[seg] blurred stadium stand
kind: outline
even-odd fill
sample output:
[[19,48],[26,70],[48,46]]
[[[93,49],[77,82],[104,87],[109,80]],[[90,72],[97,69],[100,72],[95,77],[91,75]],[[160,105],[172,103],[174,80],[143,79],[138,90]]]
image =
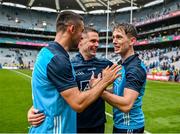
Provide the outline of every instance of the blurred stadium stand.
[[[139,6],[137,10],[133,10],[133,24],[136,25],[138,32],[138,40],[134,47],[139,54],[141,59],[145,62],[149,72],[149,74],[158,75],[169,76],[169,80],[173,80],[180,81],[180,12],[180,4],[179,0],[165,0],[165,1],[156,5],[148,7]],[[21,8],[0,4],[0,67],[33,68],[34,63],[38,52],[43,46],[46,46],[49,41],[53,41],[55,36],[55,23],[56,17],[58,12],[49,12],[39,11],[33,10],[29,8]],[[88,13],[82,14],[85,21],[85,25],[93,27],[97,29],[100,33],[100,46],[99,51],[97,56],[101,58],[105,58],[106,40],[106,27],[107,17],[105,13],[93,14]],[[114,10],[109,15],[109,24],[110,26],[108,34],[109,36],[108,42],[110,42],[107,47],[108,47],[108,59],[114,62],[118,62],[121,58],[113,53],[112,36],[112,27],[118,22],[130,22],[130,11],[118,12]],[[71,58],[76,54],[77,50],[73,50],[70,54]],[[93,10],[90,7],[85,9]],[[4,0],[0,0],[3,2]]]

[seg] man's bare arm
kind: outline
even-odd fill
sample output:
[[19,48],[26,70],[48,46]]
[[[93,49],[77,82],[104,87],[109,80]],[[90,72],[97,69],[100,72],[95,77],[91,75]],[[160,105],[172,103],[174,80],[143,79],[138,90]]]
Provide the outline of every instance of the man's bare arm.
[[133,105],[139,94],[137,91],[131,89],[125,88],[124,91],[124,96],[120,96],[110,93],[106,91],[103,92],[102,97],[105,100],[111,105],[118,108],[119,109],[124,112],[129,112]]

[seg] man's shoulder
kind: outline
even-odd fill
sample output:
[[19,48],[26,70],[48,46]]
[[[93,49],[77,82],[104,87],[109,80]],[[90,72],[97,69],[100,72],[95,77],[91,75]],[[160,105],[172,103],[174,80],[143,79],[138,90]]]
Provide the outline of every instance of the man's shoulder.
[[113,63],[109,60],[104,58],[99,58],[95,57],[91,60],[90,60],[87,62],[82,62],[85,60],[79,55],[81,54],[78,54],[71,59],[71,63],[74,65],[78,65],[78,66],[82,64],[90,64],[91,65],[92,64],[97,66],[101,65],[100,66],[102,65],[105,66],[103,65],[108,66],[109,65],[110,67]]
[[141,74],[146,75],[146,68],[141,65],[141,62],[140,64],[132,65],[127,67],[125,70],[126,73],[130,73],[138,75]]
[[78,54],[76,55],[71,59],[71,63],[78,63],[82,60],[81,59]]
[[131,64],[130,66],[126,67],[125,71],[126,75],[126,79],[127,77],[130,81],[130,78],[134,78],[132,79],[137,80],[144,82],[144,81],[146,78],[146,71],[145,67],[142,66],[142,62],[141,61],[136,64]]
[[95,58],[95,62],[100,63],[98,64],[103,64],[111,66],[111,65],[114,63],[109,60],[104,58]]
[[52,52],[50,48],[49,50],[48,46],[47,48],[44,49],[48,49],[46,50],[50,52],[48,53],[51,53],[51,58],[49,62],[48,66],[54,67],[54,69],[61,71],[61,69],[65,69],[70,67],[71,65],[70,61],[68,56],[62,52],[63,53],[59,52]]
[[47,47],[43,47],[39,52],[37,56],[36,61],[41,62],[45,63],[43,62],[47,61],[51,60],[54,56],[54,55]]

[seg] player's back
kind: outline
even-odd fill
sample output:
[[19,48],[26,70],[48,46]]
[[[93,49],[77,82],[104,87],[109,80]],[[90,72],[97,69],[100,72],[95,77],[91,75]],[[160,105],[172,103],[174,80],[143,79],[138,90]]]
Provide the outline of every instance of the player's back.
[[53,47],[57,45],[51,44],[52,46],[47,47],[42,49],[38,55],[34,68],[33,74],[32,77],[32,82],[33,102],[34,108],[45,114],[46,117],[44,121],[40,126],[36,127],[31,127],[29,133],[59,133],[64,132],[62,133],[69,132],[75,132],[76,130],[76,124],[75,126],[76,120],[76,114],[72,109],[61,96],[53,82],[49,79],[48,74],[48,66],[52,65],[52,61],[55,60],[55,57],[57,53],[60,57],[64,58],[59,51],[56,53],[55,47]]

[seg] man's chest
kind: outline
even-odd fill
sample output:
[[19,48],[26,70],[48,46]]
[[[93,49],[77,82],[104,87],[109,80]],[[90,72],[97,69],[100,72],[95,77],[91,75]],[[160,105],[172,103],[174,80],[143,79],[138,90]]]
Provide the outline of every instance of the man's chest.
[[94,74],[96,78],[98,74],[102,72],[102,71],[106,66],[107,65],[102,65],[86,64],[81,64],[83,65],[79,64],[81,65],[75,66],[74,67],[76,74],[76,80],[78,84],[79,89],[82,91],[88,90],[89,88],[89,81],[93,73]]

